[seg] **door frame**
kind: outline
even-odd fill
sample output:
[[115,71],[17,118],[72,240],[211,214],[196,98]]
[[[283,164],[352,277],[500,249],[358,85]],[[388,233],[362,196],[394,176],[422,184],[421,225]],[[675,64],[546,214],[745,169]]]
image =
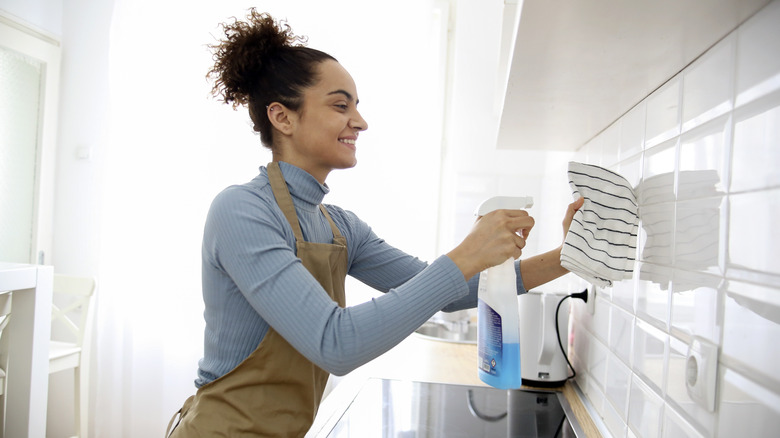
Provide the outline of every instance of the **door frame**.
[[53,240],[53,219],[55,188],[59,91],[61,60],[61,50],[60,41],[55,37],[18,20],[0,10],[0,45],[40,61],[43,65],[43,79],[38,126],[39,131],[36,155],[35,198],[33,204],[33,231],[29,263],[42,264],[51,259]]

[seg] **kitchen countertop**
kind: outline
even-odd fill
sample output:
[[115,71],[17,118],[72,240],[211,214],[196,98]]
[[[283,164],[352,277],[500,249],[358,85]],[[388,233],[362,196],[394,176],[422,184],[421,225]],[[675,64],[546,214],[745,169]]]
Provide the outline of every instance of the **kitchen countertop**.
[[[487,386],[478,377],[475,367],[478,347],[474,344],[464,344],[432,340],[413,334],[393,349],[344,377],[334,378],[329,386],[330,390],[323,401],[313,425],[306,437],[313,438],[326,436],[338,420],[340,416],[369,378],[375,378],[477,386]],[[587,438],[601,438],[602,435],[582,402],[573,382],[568,382],[561,387],[554,389],[562,392],[582,430]]]

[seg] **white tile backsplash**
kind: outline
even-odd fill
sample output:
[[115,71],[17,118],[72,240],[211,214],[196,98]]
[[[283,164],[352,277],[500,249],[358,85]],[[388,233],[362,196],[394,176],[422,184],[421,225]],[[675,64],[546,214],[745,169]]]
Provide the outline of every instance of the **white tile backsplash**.
[[737,194],[729,196],[729,225],[728,256],[729,260],[727,269],[758,271],[760,273],[772,274],[780,276],[780,245],[773,245],[767,244],[768,240],[775,242],[780,241],[780,231],[777,224],[777,219],[780,215],[780,189]]
[[683,74],[682,130],[686,131],[705,122],[728,112],[733,108],[733,89],[735,65],[734,61],[736,41],[736,35],[732,34],[716,45],[688,68]]
[[689,423],[684,419],[673,409],[667,406],[664,411],[664,421],[662,431],[662,436],[666,438],[703,438],[706,437],[699,432]]
[[638,376],[634,376],[632,382],[630,393],[629,408],[629,426],[637,437],[648,438],[655,438],[660,437],[660,430],[663,401],[656,392],[643,382]]
[[747,370],[753,378],[761,381],[766,385],[780,391],[780,377],[777,373],[777,365],[780,361],[780,348],[777,348],[777,343],[780,338],[780,295],[776,287],[764,286],[738,281],[728,281],[725,301],[724,329],[722,345],[722,361],[734,367]]
[[715,196],[725,194],[727,189],[726,181],[727,173],[727,146],[730,139],[730,119],[728,115],[717,118],[682,135],[680,140],[679,149],[678,177],[676,184],[677,199],[681,200]]
[[[780,216],[780,22],[780,1],[775,0],[616,121],[577,153],[574,159],[614,169],[635,186],[640,202],[641,223],[635,276],[598,291],[595,314],[588,314],[584,305],[573,306],[573,357],[581,387],[614,437],[773,437],[780,428],[780,379],[776,370],[780,355],[776,345],[780,336],[780,228],[775,224]],[[686,390],[688,346],[697,337],[718,346],[718,375],[714,413],[696,402]]]
[[680,131],[680,101],[681,81],[679,77],[675,77],[657,91],[647,98],[647,107],[645,131],[645,147],[651,147],[676,136]]
[[718,408],[718,414],[717,437],[774,437],[780,429],[780,396],[777,392],[767,388],[736,371],[727,368],[722,371],[719,381],[720,389],[720,400]]
[[668,326],[669,321],[670,301],[670,293],[669,282],[671,278],[669,269],[654,264],[646,263],[639,263],[639,277],[636,283],[636,299],[635,306],[637,315],[665,330]]
[[634,341],[632,359],[631,364],[634,372],[638,375],[657,392],[660,393],[664,387],[664,382],[666,365],[668,342],[669,336],[665,333],[641,319],[637,319],[637,324],[634,330]]
[[724,195],[687,201],[681,201],[676,204],[675,221],[675,232],[673,250],[674,266],[678,269],[705,272],[722,275],[725,262],[722,258],[725,254],[725,220],[726,197]]
[[674,270],[672,280],[671,330],[674,335],[684,339],[689,339],[695,336],[703,338],[715,344],[720,343],[723,315],[721,289],[726,282],[719,276],[681,270]]
[[780,173],[777,168],[780,163],[780,108],[780,92],[779,92],[734,111],[734,117],[731,185],[730,189],[732,193],[780,186]]
[[742,25],[736,32],[737,40],[736,83],[737,98],[736,102],[738,106],[780,89],[780,58],[777,54],[778,50],[777,45],[780,40],[780,2],[773,1],[755,16]]
[[626,423],[629,392],[632,374],[631,369],[618,358],[611,356],[608,362],[608,371],[605,388],[605,393],[608,401],[614,406],[616,411],[623,423]]
[[635,319],[632,313],[630,313],[616,306],[611,306],[611,328],[609,334],[609,346],[614,355],[627,364],[631,362],[631,352],[633,337],[633,330],[635,323]]

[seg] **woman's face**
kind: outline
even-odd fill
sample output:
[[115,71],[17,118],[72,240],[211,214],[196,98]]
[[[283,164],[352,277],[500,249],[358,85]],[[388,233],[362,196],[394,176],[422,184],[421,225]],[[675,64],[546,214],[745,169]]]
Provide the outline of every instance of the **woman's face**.
[[357,109],[358,98],[355,83],[347,71],[336,61],[328,60],[319,64],[318,69],[319,82],[303,91],[303,106],[293,115],[294,125],[281,158],[307,171],[323,184],[329,172],[334,169],[350,168],[356,165],[356,143],[359,132],[367,129],[367,124]]

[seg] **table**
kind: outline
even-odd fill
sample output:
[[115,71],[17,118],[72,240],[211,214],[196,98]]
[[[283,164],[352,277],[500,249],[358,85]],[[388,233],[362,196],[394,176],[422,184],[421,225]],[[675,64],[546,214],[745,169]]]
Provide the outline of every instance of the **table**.
[[13,292],[11,318],[2,336],[8,336],[8,367],[6,371],[6,411],[4,436],[17,437],[44,438],[46,429],[49,353],[53,275],[53,268],[49,266],[31,265],[0,262],[0,293]]

